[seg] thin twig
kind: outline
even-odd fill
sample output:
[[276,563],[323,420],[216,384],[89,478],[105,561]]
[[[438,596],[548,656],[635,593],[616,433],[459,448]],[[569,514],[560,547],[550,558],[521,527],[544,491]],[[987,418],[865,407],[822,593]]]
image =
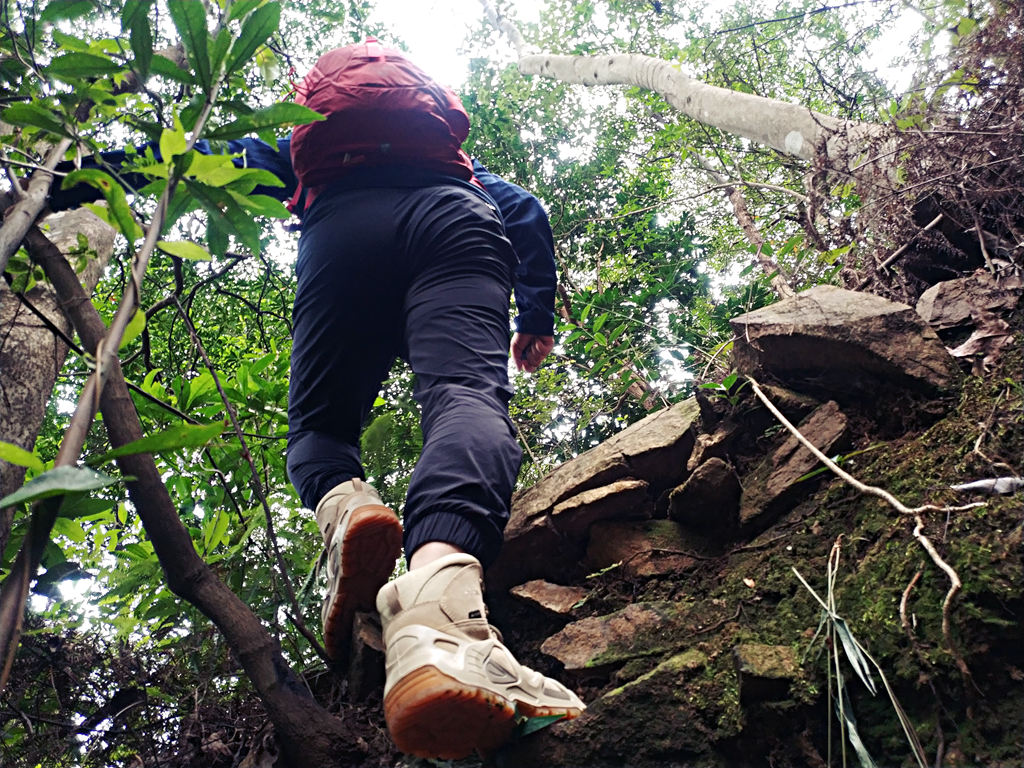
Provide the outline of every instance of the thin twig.
[[909,636],[912,631],[912,626],[907,617],[907,605],[909,600],[909,596],[914,587],[920,579],[924,570],[918,570],[905,589],[902,595],[900,603],[900,617],[901,625],[907,632]]
[[930,222],[924,227],[913,235],[907,242],[886,259],[877,267],[872,275],[861,281],[856,290],[863,290],[877,273],[886,269],[894,263],[916,240],[921,233],[932,229],[943,219],[944,214],[940,213]]
[[238,420],[237,414],[221,383],[214,366],[205,349],[191,320],[177,296],[172,294],[174,303],[196,349],[202,358],[220,395],[224,407],[231,421],[233,429],[242,449],[242,454],[250,468],[250,483],[253,491],[263,507],[268,539],[292,609],[289,617],[320,657],[329,663],[330,659],[326,651],[306,625],[302,617],[302,611],[296,596],[286,564],[280,550],[273,520],[273,515],[254,460]]

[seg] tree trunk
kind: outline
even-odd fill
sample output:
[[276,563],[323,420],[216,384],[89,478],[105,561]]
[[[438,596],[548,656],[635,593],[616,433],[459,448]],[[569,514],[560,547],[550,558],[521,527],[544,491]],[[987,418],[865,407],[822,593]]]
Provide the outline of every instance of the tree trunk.
[[821,147],[831,166],[851,170],[855,153],[880,134],[883,127],[874,124],[843,120],[794,104],[708,85],[686,75],[670,62],[641,55],[573,56],[540,54],[520,57],[518,65],[520,72],[588,86],[618,84],[630,85],[655,91],[686,116],[701,123],[770,147],[778,151],[811,162]]
[[[358,764],[365,755],[345,723],[332,716],[315,701],[305,685],[286,664],[279,645],[244,602],[233,593],[197,554],[192,541],[181,520],[150,454],[134,454],[117,459],[123,473],[136,479],[128,483],[129,494],[162,566],[169,589],[201,610],[219,629],[254,686],[272,721],[282,751],[283,765],[307,768],[331,768],[338,765]],[[86,349],[94,352],[107,330],[66,260],[36,232],[30,232],[27,244],[32,253],[43,266]],[[102,391],[100,405],[112,446],[117,447],[142,438],[143,430],[117,360]]]
[[[0,280],[0,440],[32,451],[44,419],[47,405],[53,392],[56,378],[63,366],[69,346],[51,329],[56,327],[69,338],[72,333],[70,324],[60,309],[55,292],[49,284],[40,283],[27,292],[23,300],[12,292],[5,281]],[[49,237],[62,253],[67,254],[78,248],[78,234],[85,235],[94,254],[78,278],[91,294],[113,252],[114,230],[87,210],[81,209],[51,217]],[[23,484],[25,468],[0,460],[0,498],[16,490]],[[0,552],[6,546],[13,517],[13,509],[0,510]],[[45,321],[30,309],[30,305],[45,317]]]

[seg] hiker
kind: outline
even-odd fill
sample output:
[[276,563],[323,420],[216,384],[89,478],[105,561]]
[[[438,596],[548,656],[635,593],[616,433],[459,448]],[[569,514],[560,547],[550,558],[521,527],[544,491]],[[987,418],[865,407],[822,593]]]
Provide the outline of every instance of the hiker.
[[[471,161],[461,148],[469,129],[469,119],[455,95],[438,85],[398,53],[371,40],[325,53],[298,89],[299,101],[327,116],[327,120],[299,127],[275,148],[252,138],[228,142],[230,152],[243,152],[246,166],[271,169],[286,185],[257,190],[290,201],[301,217],[289,398],[288,474],[304,505],[313,510],[327,549],[328,593],[322,609],[325,648],[336,660],[346,654],[355,611],[378,609],[386,652],[385,718],[398,749],[422,757],[451,759],[493,750],[510,736],[517,716],[578,715],[586,707],[567,687],[519,664],[487,621],[481,574],[499,550],[522,455],[509,416],[508,352],[520,370],[535,371],[552,348],[555,275],[552,238],[546,214],[535,197]],[[409,485],[402,524],[367,482],[360,461],[359,434],[382,385],[397,357],[407,360],[415,375],[414,396],[422,408],[423,449]],[[508,309],[513,283],[519,315],[509,345]],[[388,584],[403,543],[409,571]]]

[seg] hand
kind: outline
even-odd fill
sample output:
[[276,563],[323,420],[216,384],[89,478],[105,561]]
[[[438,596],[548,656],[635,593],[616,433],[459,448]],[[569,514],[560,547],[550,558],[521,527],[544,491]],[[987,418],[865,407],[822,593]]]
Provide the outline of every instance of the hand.
[[511,352],[515,363],[518,370],[525,370],[529,372],[535,372],[554,347],[554,336],[544,336],[522,333],[514,333],[511,344]]

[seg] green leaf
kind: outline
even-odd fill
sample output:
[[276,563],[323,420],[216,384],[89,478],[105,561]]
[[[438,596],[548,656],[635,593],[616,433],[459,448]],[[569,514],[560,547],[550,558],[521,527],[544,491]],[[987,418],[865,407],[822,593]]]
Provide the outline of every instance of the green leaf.
[[192,83],[192,79],[189,72],[183,69],[175,62],[161,54],[155,54],[152,59],[151,66],[152,72],[181,84],[188,85]]
[[84,518],[88,521],[103,520],[113,520],[112,509],[116,504],[109,499],[96,498],[81,494],[77,494],[63,501],[59,516],[74,519]]
[[213,42],[210,53],[210,62],[211,70],[215,75],[221,72],[224,60],[228,53],[232,40],[232,34],[227,26],[221,28]]
[[212,84],[212,73],[208,51],[208,35],[206,20],[205,4],[196,0],[168,0],[168,11],[184,47],[187,58],[198,80],[199,86],[208,91]]
[[38,128],[57,135],[64,136],[69,135],[63,121],[59,115],[37,103],[30,102],[28,103],[16,103],[6,108],[3,112],[3,119],[11,125]]
[[80,52],[70,52],[54,58],[44,69],[45,72],[54,77],[67,81],[93,77],[107,77],[122,70],[122,66],[107,57],[95,54]]
[[188,260],[197,261],[208,261],[212,260],[212,256],[206,249],[199,245],[190,241],[159,241],[156,246],[169,255]]
[[159,147],[162,160],[165,163],[169,163],[174,156],[184,154],[187,150],[187,142],[184,129],[181,122],[176,115],[174,129],[164,129],[161,134],[159,142]]
[[859,734],[846,686],[841,686],[840,697],[834,702],[837,713],[845,722],[848,740],[856,753],[862,768],[877,768],[877,764],[873,760],[867,750]]
[[54,521],[53,530],[53,534],[62,535],[76,543],[83,543],[86,538],[86,534],[80,523],[76,520],[70,519],[66,517],[59,517]]
[[146,314],[140,309],[136,309],[135,313],[125,328],[119,348],[119,350],[123,350],[136,338],[142,333],[146,326]]
[[213,140],[227,140],[241,138],[264,129],[285,126],[300,125],[325,120],[324,116],[309,108],[292,102],[280,102],[239,118],[231,123],[216,128],[206,133],[206,138]]
[[117,484],[120,480],[85,467],[60,466],[47,471],[31,480],[19,489],[0,500],[0,508],[40,499],[72,493],[91,491]]
[[105,463],[117,457],[142,453],[158,453],[185,448],[192,448],[204,446],[219,435],[225,427],[225,422],[219,421],[210,424],[202,425],[182,423],[119,447],[104,454],[95,461],[97,465]]
[[81,169],[73,171],[66,176],[61,185],[61,189],[67,189],[78,183],[86,183],[101,191],[108,205],[114,225],[129,241],[133,242],[143,236],[143,231],[136,221],[128,204],[125,192],[122,186],[118,183],[107,173],[98,169]]
[[95,10],[94,3],[87,0],[52,0],[41,13],[39,18],[40,22],[49,23],[64,20],[72,20],[90,14]]
[[230,524],[230,517],[222,510],[218,510],[210,526],[204,528],[204,544],[205,552],[208,553],[214,549],[222,542]]
[[280,21],[281,8],[279,3],[271,2],[257,9],[245,18],[238,38],[233,43],[230,54],[225,65],[226,72],[230,73],[246,64],[259,46],[263,44],[277,29]]
[[266,195],[242,195],[229,190],[232,196],[240,205],[254,214],[279,219],[287,219],[292,215],[285,206],[278,200]]
[[226,21],[230,22],[243,17],[250,13],[254,8],[258,7],[266,1],[264,0],[237,0],[231,3],[228,16]]
[[609,317],[609,313],[605,312],[595,322],[593,327],[593,331],[595,334],[600,331],[603,326]]
[[847,657],[858,676],[872,694],[876,694],[876,688],[867,660],[861,651],[844,619],[838,616],[833,616],[832,620]]
[[149,73],[154,55],[153,46],[153,37],[148,18],[149,12],[154,0],[126,0],[121,15],[122,32],[128,31],[131,48],[135,58],[135,67],[144,79]]
[[[221,227],[223,231],[233,234],[254,253],[258,253],[260,249],[260,225],[249,213],[245,211],[227,191],[202,184],[192,180],[186,180],[186,186],[189,191],[199,202],[210,218],[210,223]],[[213,242],[210,249],[216,253]]]
[[533,717],[529,717],[522,721],[517,729],[517,733],[520,737],[528,735],[548,727],[561,720],[567,717],[563,714],[551,715]]
[[0,441],[0,459],[14,465],[29,468],[41,473],[45,470],[45,466],[41,459],[32,452],[11,443]]
[[957,26],[957,34],[961,37],[967,36],[977,28],[977,22],[973,19],[969,17],[963,17]]

